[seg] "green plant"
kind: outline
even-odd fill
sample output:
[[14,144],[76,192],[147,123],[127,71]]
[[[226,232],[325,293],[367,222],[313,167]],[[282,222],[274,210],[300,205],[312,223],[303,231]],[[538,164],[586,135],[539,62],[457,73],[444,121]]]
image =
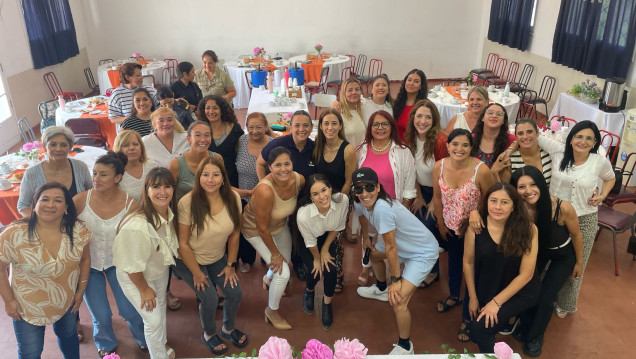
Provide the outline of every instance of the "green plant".
[[602,93],[600,89],[595,82],[590,82],[590,78],[585,81],[580,83],[576,83],[569,92],[573,95],[583,97],[587,97],[596,100],[600,99]]

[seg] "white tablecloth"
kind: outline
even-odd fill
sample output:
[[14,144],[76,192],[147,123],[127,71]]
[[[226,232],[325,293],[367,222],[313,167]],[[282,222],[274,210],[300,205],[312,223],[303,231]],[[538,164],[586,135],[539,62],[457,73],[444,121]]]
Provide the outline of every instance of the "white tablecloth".
[[[429,96],[429,98],[437,107],[440,114],[440,125],[443,130],[446,127],[450,121],[452,117],[458,113],[467,111],[467,100],[460,100],[459,104],[451,103],[452,96],[445,90],[442,92],[434,92],[439,95],[433,98]],[[505,105],[495,91],[494,93],[489,93],[490,98],[490,102],[497,102],[503,105],[508,115],[508,122],[514,124],[518,113],[520,100],[518,94],[510,93],[506,102]]]
[[[327,82],[334,81],[339,81],[340,79],[342,69],[347,66],[350,59],[347,55],[342,55],[332,54],[330,58],[325,60],[324,61],[323,67],[330,67]],[[301,67],[301,62],[307,60],[306,54],[302,54],[304,55],[299,55],[289,58],[290,63],[298,62],[298,67]]]
[[[163,69],[167,67],[167,63],[163,61],[152,61],[142,68],[142,75],[145,76],[150,75],[154,76],[155,80],[155,84],[163,84],[162,73]],[[111,70],[118,65],[112,63],[102,65],[97,68],[98,83],[100,88],[100,95],[106,95],[106,90],[113,87],[110,82],[108,75],[108,70]],[[118,61],[118,63],[125,63],[131,61]]]
[[585,103],[576,97],[566,93],[560,93],[558,98],[550,114],[550,117],[557,115],[574,119],[578,122],[588,120],[593,122],[601,129],[614,133],[618,135],[622,135],[626,116],[624,111],[613,113],[607,113],[599,109],[597,104],[591,104]]
[[[83,112],[80,110],[87,109],[88,105],[88,99],[83,99],[79,100],[66,103],[66,112],[59,107],[58,107],[55,112],[56,126],[65,126],[65,124],[69,119],[76,118],[80,118]],[[106,115],[106,112],[94,111],[96,115]],[[103,96],[99,96],[102,97],[107,100],[107,97]]]
[[303,87],[302,89],[303,97],[296,99],[297,103],[293,103],[289,106],[282,106],[274,107],[269,103],[274,100],[274,95],[267,92],[267,90],[263,90],[258,88],[254,88],[251,96],[246,116],[254,112],[260,112],[264,113],[269,123],[276,123],[280,118],[281,114],[288,113],[292,113],[299,110],[308,110],[306,95]]
[[[239,67],[237,61],[232,62],[226,62],[225,64],[228,73],[232,80],[233,80],[237,95],[232,99],[234,107],[238,109],[249,107],[250,95],[249,88],[245,79],[245,72],[253,70],[252,66]],[[282,70],[283,67],[289,65],[289,61],[285,60],[281,60],[279,61],[275,61],[274,65],[278,68]]]

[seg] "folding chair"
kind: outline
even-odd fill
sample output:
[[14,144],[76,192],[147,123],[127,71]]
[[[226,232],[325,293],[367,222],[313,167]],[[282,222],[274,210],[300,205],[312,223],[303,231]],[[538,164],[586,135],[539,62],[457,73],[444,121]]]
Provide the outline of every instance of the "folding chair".
[[40,129],[40,133],[43,133],[46,128],[50,126],[56,126],[55,114],[55,110],[59,107],[59,100],[50,100],[42,102],[38,105],[38,111],[41,117]]
[[326,93],[326,89],[327,80],[330,68],[325,66],[321,69],[320,78],[320,82],[309,82],[305,83],[305,91],[308,95],[308,99],[311,99],[312,96],[317,94],[321,92]]
[[331,81],[327,83],[327,90],[331,87],[337,88],[336,89],[337,96],[339,96],[340,88],[342,84],[346,79],[350,78],[353,71],[353,67],[351,66],[347,66],[349,67],[344,67],[341,72],[341,75],[340,80]]
[[99,94],[99,86],[95,81],[91,71],[90,67],[86,67],[85,69],[84,67],[84,72],[87,82],[88,85],[91,90],[91,92],[86,96],[93,96]]
[[318,119],[317,115],[317,111],[318,107],[330,107],[333,102],[338,100],[336,95],[327,94],[323,93],[317,93],[313,98],[313,102],[315,107],[314,110],[314,119]]

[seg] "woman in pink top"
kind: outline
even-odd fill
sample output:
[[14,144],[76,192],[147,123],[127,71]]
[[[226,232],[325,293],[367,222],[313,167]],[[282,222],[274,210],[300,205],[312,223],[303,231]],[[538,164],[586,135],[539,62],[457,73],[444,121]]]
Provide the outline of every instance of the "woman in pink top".
[[[447,241],[449,273],[449,285],[450,295],[437,304],[437,312],[444,312],[461,303],[460,295],[464,241],[457,233],[461,221],[469,216],[471,210],[478,208],[483,195],[494,182],[494,177],[487,166],[483,166],[481,161],[469,154],[473,145],[471,133],[464,129],[455,129],[448,135],[447,147],[450,156],[436,162],[433,169],[434,209],[438,225],[442,239]],[[460,341],[468,341],[466,326],[462,323],[462,327],[458,333]]]

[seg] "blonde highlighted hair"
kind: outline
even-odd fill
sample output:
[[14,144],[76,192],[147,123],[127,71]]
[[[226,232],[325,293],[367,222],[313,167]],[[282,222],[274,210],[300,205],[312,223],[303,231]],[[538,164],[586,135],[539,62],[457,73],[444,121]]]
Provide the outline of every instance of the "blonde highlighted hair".
[[[354,77],[350,77],[343,82],[341,86],[339,97],[339,101],[341,105],[341,113],[344,119],[351,120],[352,116],[348,101],[347,102],[345,94],[346,91],[346,87],[351,84],[356,84],[361,87],[361,83],[359,79]],[[361,119],[363,117],[361,104],[360,100],[355,106],[355,111],[357,111]],[[361,95],[362,98],[362,92]]]
[[147,157],[145,147],[140,135],[137,131],[133,130],[122,130],[115,139],[113,149],[116,152],[122,151],[122,147],[129,144],[134,137],[139,143],[140,145],[140,155],[139,162],[144,163],[147,161]]
[[174,120],[174,130],[177,132],[181,133],[185,133],[186,132],[182,125],[181,124],[177,119],[177,115],[175,111],[170,108],[166,107],[160,107],[151,113],[151,122],[152,126],[156,131],[157,127],[156,123],[158,116],[159,116],[165,113],[171,114]]

